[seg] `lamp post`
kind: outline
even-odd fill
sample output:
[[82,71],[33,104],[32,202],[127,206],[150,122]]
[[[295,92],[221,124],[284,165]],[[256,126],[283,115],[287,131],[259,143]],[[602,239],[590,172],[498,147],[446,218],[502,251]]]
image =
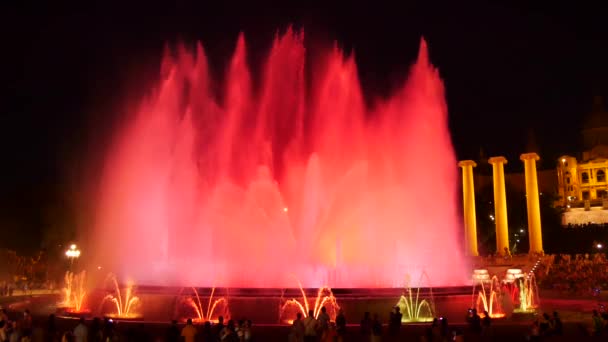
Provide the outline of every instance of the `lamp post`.
[[77,247],[75,244],[71,244],[69,249],[65,252],[65,254],[70,260],[70,268],[71,270],[73,265],[74,259],[80,258],[79,257],[81,253],[81,252]]

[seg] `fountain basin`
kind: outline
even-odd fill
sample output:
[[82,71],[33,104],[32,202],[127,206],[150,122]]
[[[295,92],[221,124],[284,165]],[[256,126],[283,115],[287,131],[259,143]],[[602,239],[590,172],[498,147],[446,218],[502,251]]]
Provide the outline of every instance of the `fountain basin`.
[[81,310],[77,310],[70,308],[58,308],[57,313],[58,316],[69,317],[91,317],[92,315],[92,311],[87,309]]
[[[299,288],[282,289],[262,288],[217,288],[214,297],[225,297],[228,302],[230,313],[232,319],[250,319],[256,324],[289,324],[291,317],[284,317],[280,319],[281,300],[294,298],[301,300],[302,294]],[[181,299],[185,293],[184,288],[153,286],[137,286],[137,295],[140,299],[140,305],[138,309],[139,317],[119,317],[104,313],[102,305],[98,315],[118,320],[139,320],[159,322],[167,322],[173,319],[184,320],[188,318],[196,319],[195,315],[187,316],[188,309],[180,306]],[[390,311],[394,308],[395,304],[403,293],[403,288],[358,288],[342,289],[331,289],[340,307],[344,312],[349,322],[359,322],[365,312],[377,313],[382,320],[387,320]],[[472,287],[468,286],[460,287],[426,288],[420,288],[420,298],[426,298],[432,292],[437,316],[445,317],[451,322],[465,322],[467,310],[471,304],[471,295]],[[91,291],[90,301],[99,305],[107,292],[103,290]],[[302,289],[313,305],[318,289],[307,289]],[[198,288],[201,298],[206,301],[212,289],[208,288]]]

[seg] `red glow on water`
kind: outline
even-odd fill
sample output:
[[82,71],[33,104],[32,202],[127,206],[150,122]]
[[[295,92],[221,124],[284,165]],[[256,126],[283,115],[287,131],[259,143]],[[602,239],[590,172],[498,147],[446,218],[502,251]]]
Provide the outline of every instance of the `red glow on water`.
[[[296,287],[298,278],[304,287],[402,287],[406,277],[416,280],[423,271],[428,274],[431,286],[464,284],[468,275],[459,242],[461,226],[457,209],[457,168],[449,133],[442,80],[428,60],[426,42],[421,41],[420,52],[407,81],[388,98],[368,109],[364,102],[354,57],[346,57],[337,47],[326,52],[324,62],[312,67],[306,63],[302,34],[291,30],[275,39],[258,82],[253,81],[247,61],[246,41],[241,34],[223,82],[211,79],[205,52],[200,44],[194,53],[182,48],[163,62],[162,80],[154,92],[144,100],[127,125],[118,134],[106,158],[97,208],[95,251],[99,263],[142,284],[248,287]],[[305,74],[305,65],[314,69]]]

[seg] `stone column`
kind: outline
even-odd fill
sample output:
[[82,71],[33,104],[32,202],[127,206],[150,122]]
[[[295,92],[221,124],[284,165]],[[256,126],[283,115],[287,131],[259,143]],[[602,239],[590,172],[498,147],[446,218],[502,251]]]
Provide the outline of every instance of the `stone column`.
[[510,249],[509,242],[508,227],[507,212],[506,193],[505,186],[504,165],[508,161],[502,156],[489,158],[488,162],[493,165],[493,182],[494,198],[495,214],[494,212],[496,231],[496,239],[497,253],[500,255],[505,255],[505,248]]
[[534,253],[543,252],[542,240],[541,221],[540,212],[539,195],[536,166],[536,161],[539,160],[539,156],[535,153],[525,153],[520,156],[520,159],[524,162],[525,172],[526,197],[527,205],[528,230],[529,240],[529,252]]
[[458,163],[458,166],[462,168],[463,205],[464,217],[465,247],[466,253],[470,256],[478,256],[478,249],[476,229],[476,218],[475,195],[474,190],[473,167],[477,166],[475,162],[471,160],[463,160]]

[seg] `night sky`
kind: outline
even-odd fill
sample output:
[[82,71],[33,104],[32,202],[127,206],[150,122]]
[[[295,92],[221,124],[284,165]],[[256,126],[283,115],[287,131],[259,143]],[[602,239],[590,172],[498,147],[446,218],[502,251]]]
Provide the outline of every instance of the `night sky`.
[[453,141],[459,159],[477,159],[482,148],[488,156],[504,155],[511,161],[508,167],[515,171],[520,167],[519,154],[534,144],[542,159],[541,168],[552,168],[558,155],[580,151],[580,128],[591,107],[594,94],[608,97],[608,30],[602,9],[570,6],[538,7],[515,6],[510,2],[469,2],[465,5],[428,4],[424,6],[411,2],[390,8],[369,4],[361,5],[314,7],[291,6],[253,7],[231,2],[224,8],[190,4],[176,0],[177,5],[154,5],[150,2],[115,6],[109,3],[85,10],[58,8],[56,4],[6,8],[0,15],[3,35],[1,56],[3,93],[0,142],[3,162],[0,179],[0,247],[37,248],[48,226],[73,226],[85,179],[94,173],[100,152],[108,141],[108,135],[129,104],[136,103],[158,76],[159,60],[165,43],[203,41],[215,70],[222,70],[233,49],[239,31],[245,31],[254,67],[262,61],[275,31],[284,29],[291,23],[306,31],[306,45],[310,48],[337,40],[342,47],[355,52],[364,88],[368,94],[384,94],[401,81],[417,53],[420,36],[424,35],[429,44],[431,59],[439,68],[446,85]]

